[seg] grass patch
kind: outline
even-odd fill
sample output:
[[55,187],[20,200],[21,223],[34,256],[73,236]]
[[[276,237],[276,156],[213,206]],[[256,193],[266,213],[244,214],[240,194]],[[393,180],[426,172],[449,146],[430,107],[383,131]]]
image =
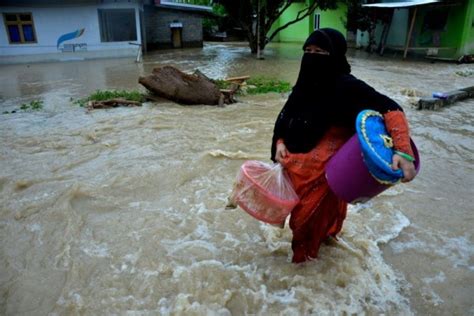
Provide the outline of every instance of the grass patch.
[[28,103],[22,103],[19,109],[15,109],[11,111],[4,111],[3,114],[11,114],[16,113],[20,111],[26,112],[27,111],[37,111],[43,109],[43,104],[44,104],[42,100],[33,100]]
[[226,81],[222,79],[213,79],[215,80],[211,80],[218,86],[219,89],[229,89],[231,84],[231,82]]
[[[261,94],[272,92],[281,93],[285,93],[291,91],[291,86],[289,82],[271,78],[260,76],[256,76],[258,77],[251,78],[246,81],[246,85],[242,86],[241,89],[243,91],[238,91],[239,94],[248,94],[252,95]],[[224,80],[218,79],[213,82],[221,89],[229,89],[232,83]]]
[[291,86],[289,82],[284,81],[270,78],[262,77],[254,77],[256,78],[251,78],[246,82],[247,84],[246,92],[249,94],[261,94],[271,92],[283,93],[291,91]]
[[41,110],[43,107],[43,101],[41,100],[34,100],[29,103],[25,103],[21,105],[20,109],[25,110]]
[[124,90],[97,90],[87,97],[82,99],[72,100],[73,103],[83,107],[90,101],[101,101],[120,98],[122,99],[139,102],[144,102],[145,98],[143,94],[137,90],[128,91]]

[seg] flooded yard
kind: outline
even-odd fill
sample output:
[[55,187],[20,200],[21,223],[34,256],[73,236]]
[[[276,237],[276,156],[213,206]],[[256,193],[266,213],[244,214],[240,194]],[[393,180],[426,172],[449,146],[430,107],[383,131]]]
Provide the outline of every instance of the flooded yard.
[[43,100],[44,108],[39,111],[20,111],[0,116],[0,315],[120,314],[169,315],[302,315],[365,314],[410,315],[472,315],[474,286],[473,188],[474,184],[474,100],[470,99],[439,111],[416,111],[413,106],[419,96],[473,85],[472,66],[371,56],[355,51],[348,55],[354,75],[396,100],[406,111],[421,157],[421,172],[413,182],[396,186],[364,205],[350,206],[341,237],[347,248],[336,244],[323,245],[318,260],[299,265],[291,264],[291,231],[260,223],[239,209],[226,210],[225,206],[238,168],[247,158],[268,161],[274,120],[288,96],[274,93],[239,97],[240,102],[221,108],[209,106],[181,106],[170,102],[146,103],[141,107],[86,111],[72,102],[98,89],[141,89],[137,78],[162,65],[173,65],[188,73],[197,69],[212,78],[247,75],[264,75],[295,83],[302,51],[297,44],[270,44],[265,52],[265,60],[255,60],[244,43],[209,43],[202,49],[158,51],[146,56],[142,64],[125,59],[1,66],[0,111],[12,111],[33,100]]

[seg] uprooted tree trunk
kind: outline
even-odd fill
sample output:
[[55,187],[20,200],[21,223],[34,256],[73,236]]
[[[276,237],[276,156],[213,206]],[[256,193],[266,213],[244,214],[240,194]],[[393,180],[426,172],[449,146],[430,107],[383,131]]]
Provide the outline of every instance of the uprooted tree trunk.
[[139,78],[139,83],[146,87],[151,92],[161,97],[183,104],[196,104],[217,105],[225,103],[226,99],[219,89],[217,85],[204,75],[198,74],[186,74],[175,68],[170,66],[163,66],[165,67],[154,68],[152,74]]

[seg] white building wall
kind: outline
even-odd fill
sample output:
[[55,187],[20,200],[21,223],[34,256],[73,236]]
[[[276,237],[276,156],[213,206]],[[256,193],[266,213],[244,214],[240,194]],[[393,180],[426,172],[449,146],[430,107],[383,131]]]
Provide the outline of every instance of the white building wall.
[[[401,47],[405,46],[406,39],[408,26],[408,9],[395,9],[393,17],[387,39],[386,46],[390,46]],[[369,43],[369,36],[368,32],[363,32],[358,29],[357,34],[356,43],[357,47],[367,47]],[[383,28],[383,24],[378,23],[375,30],[375,45],[377,46],[379,43]]]
[[[44,7],[8,7],[0,8],[2,23],[0,23],[0,56],[11,56],[26,55],[58,53],[65,54],[75,54],[63,52],[57,48],[57,40],[61,35],[85,28],[84,33],[80,37],[66,41],[67,44],[73,44],[86,43],[88,52],[108,51],[114,54],[136,55],[137,46],[133,46],[127,42],[101,42],[100,35],[99,20],[98,9],[114,9],[133,8],[135,11],[135,17],[137,36],[137,43],[141,43],[140,20],[140,11],[143,11],[143,5],[136,3],[123,2],[125,3],[108,3],[96,5],[87,5]],[[10,44],[3,19],[3,13],[32,13],[37,43],[27,44]]]
[[407,35],[409,13],[409,9],[395,9],[391,26],[388,36],[387,41],[387,46],[405,46],[406,39]]

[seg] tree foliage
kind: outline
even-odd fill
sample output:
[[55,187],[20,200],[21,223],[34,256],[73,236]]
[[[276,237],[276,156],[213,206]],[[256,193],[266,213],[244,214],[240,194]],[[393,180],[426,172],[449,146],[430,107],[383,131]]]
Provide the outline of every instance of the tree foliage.
[[[367,31],[369,38],[369,42],[367,47],[367,51],[372,52],[375,48],[376,41],[375,38],[375,32],[376,26],[380,23],[385,26],[382,32],[382,36],[387,36],[388,32],[387,26],[391,24],[393,13],[393,9],[383,8],[366,8],[362,7],[365,1],[359,0],[346,0],[348,5],[348,11],[347,18],[345,22],[345,25],[348,31],[355,32],[358,30],[363,31]],[[374,2],[374,0],[368,0],[368,4]],[[377,50],[381,50],[381,41]]]
[[[218,3],[225,7],[229,19],[232,19],[235,24],[239,26],[245,31],[252,53],[256,53],[258,47],[263,50],[268,42],[270,42],[279,32],[287,27],[304,19],[309,16],[318,8],[323,10],[328,9],[333,9],[337,8],[337,1],[333,0],[311,0],[307,1],[287,0],[218,0],[213,3]],[[285,24],[280,26],[272,31],[272,26],[285,11],[294,3],[301,3],[301,8],[294,19]],[[258,28],[259,34],[257,34],[257,24]]]
[[366,31],[370,31],[374,26],[374,20],[370,13],[370,9],[364,8],[362,7],[363,1],[359,0],[347,0],[348,8],[347,20],[345,21],[345,25],[348,31],[356,32],[357,30]]

